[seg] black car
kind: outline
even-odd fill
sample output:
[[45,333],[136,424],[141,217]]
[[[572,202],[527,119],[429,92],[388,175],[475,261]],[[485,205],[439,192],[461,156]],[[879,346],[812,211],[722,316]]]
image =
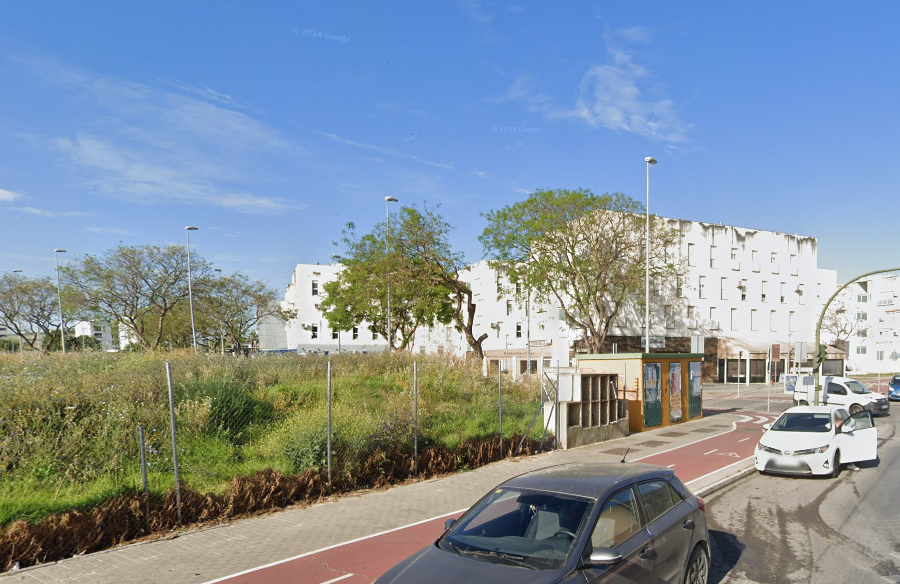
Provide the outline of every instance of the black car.
[[704,502],[688,490],[669,468],[635,463],[579,463],[554,466],[520,475],[496,487],[456,521],[447,520],[447,530],[436,542],[398,564],[377,580],[377,584],[464,583],[471,584],[506,582],[528,583],[601,583],[634,582],[707,583],[710,555],[709,541]]

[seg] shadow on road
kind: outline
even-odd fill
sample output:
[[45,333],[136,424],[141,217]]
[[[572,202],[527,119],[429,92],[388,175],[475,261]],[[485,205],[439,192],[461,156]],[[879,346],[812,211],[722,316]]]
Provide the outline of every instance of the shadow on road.
[[733,413],[739,411],[740,408],[733,407],[735,408],[719,409],[703,409],[703,417],[708,417],[723,414]]
[[724,578],[736,565],[747,545],[740,542],[735,535],[717,530],[709,530],[711,549],[711,557],[709,577],[708,580],[709,584],[719,584]]

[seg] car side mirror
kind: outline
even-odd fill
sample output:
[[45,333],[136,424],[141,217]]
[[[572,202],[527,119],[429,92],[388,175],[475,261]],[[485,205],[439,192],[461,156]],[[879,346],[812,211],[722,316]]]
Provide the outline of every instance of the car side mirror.
[[449,531],[450,528],[455,524],[457,520],[452,518],[448,518],[444,523],[444,527],[445,531]]
[[843,433],[852,433],[854,429],[846,424],[846,423],[841,425],[840,430]]
[[772,425],[771,423],[767,423],[762,426],[763,431],[766,431],[770,429]]
[[605,547],[598,547],[589,555],[589,564],[592,566],[608,566],[613,565],[622,560],[622,554],[614,549]]

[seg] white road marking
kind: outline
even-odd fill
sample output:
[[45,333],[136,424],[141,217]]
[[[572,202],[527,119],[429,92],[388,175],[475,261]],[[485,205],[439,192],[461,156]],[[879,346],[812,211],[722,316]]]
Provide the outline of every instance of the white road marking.
[[723,456],[727,456],[730,457],[739,458],[739,454],[732,452],[721,452],[717,455]]
[[739,443],[742,442],[752,439],[748,437],[749,438],[745,438],[738,441]]
[[350,577],[354,575],[355,574],[349,573],[344,575],[327,581],[320,584],[332,584]]
[[[412,523],[366,536],[339,543],[312,551],[267,564],[205,582],[202,584],[213,584],[260,570],[271,567],[336,548],[391,533],[439,519],[462,513],[469,509],[465,508]],[[348,577],[352,574],[348,575],[343,577]]]
[[632,460],[632,462],[636,462],[654,456],[660,455],[708,440],[720,437],[736,430],[737,424],[739,422],[743,422],[752,421],[754,417],[750,417],[741,415],[742,419],[732,422],[732,428],[724,432],[710,436],[685,444],[673,447],[663,451],[643,456]]
[[672,464],[671,465],[667,465],[667,468],[672,468],[676,465]]
[[897,558],[900,558],[900,553],[893,552],[892,551],[890,555],[891,555]]
[[895,575],[891,576],[882,576],[882,579],[886,581],[891,583],[896,584],[900,583],[900,575]]
[[[743,463],[748,460],[752,460],[753,456],[737,461],[727,466],[713,471],[702,476],[687,482],[685,484],[689,486],[693,483],[700,481],[718,473]],[[723,481],[728,479],[727,476]]]
[[719,449],[714,449],[708,452],[704,453],[704,455],[708,455],[717,451]]
[[767,422],[768,422],[769,418],[766,416],[757,416],[759,419],[760,420],[754,423],[759,424],[763,424]]

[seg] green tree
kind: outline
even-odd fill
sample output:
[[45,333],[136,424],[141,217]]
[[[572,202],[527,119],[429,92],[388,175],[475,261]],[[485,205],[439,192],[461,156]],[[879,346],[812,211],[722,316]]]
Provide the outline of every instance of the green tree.
[[[586,189],[570,190],[536,190],[525,200],[485,215],[488,224],[479,239],[496,267],[506,270],[511,280],[520,282],[535,295],[536,301],[556,304],[562,309],[569,324],[580,329],[588,352],[599,352],[613,320],[630,306],[642,311],[644,299],[645,249],[645,210],[640,203],[621,193],[595,195]],[[652,279],[674,290],[686,270],[677,253],[678,233],[664,225],[662,220],[652,216],[650,234],[650,270]]]
[[[190,322],[188,314],[186,335],[182,334],[185,327],[184,319],[175,318],[180,308],[185,314],[188,303],[188,282],[186,248],[180,245],[166,245],[120,246],[100,256],[85,255],[63,270],[68,281],[80,296],[87,309],[104,315],[130,331],[143,349],[156,349],[167,339],[190,339]],[[209,263],[197,254],[191,254],[191,277],[199,284],[192,289],[195,298],[204,294],[202,283],[207,277],[211,269]]]
[[[416,329],[420,326],[431,326],[436,322],[449,323],[452,317],[449,290],[439,283],[414,279],[410,274],[416,272],[414,265],[417,260],[410,255],[409,250],[404,244],[403,230],[404,226],[403,221],[399,227],[394,227],[388,240],[386,224],[376,225],[372,232],[359,237],[352,222],[343,232],[342,241],[347,250],[341,260],[343,268],[335,280],[324,285],[322,309],[332,329],[339,331],[349,330],[363,322],[369,322],[373,331],[388,339],[391,349],[407,350],[414,341]],[[391,324],[389,332],[387,322],[388,286],[390,287]]]
[[[48,277],[29,278],[12,273],[6,273],[0,279],[0,324],[32,350],[47,352],[47,347],[59,342],[60,329],[58,295],[56,283]],[[72,307],[64,301],[64,310],[69,314]],[[65,297],[70,297],[67,290]]]
[[199,317],[198,337],[215,342],[224,330],[226,342],[230,341],[240,350],[245,342],[250,339],[250,331],[265,317],[275,317],[288,322],[296,317],[296,311],[281,309],[278,292],[267,286],[265,282],[258,280],[254,281],[244,274],[238,272],[232,275],[217,277],[207,277],[200,282],[203,294],[195,299],[195,311]]

